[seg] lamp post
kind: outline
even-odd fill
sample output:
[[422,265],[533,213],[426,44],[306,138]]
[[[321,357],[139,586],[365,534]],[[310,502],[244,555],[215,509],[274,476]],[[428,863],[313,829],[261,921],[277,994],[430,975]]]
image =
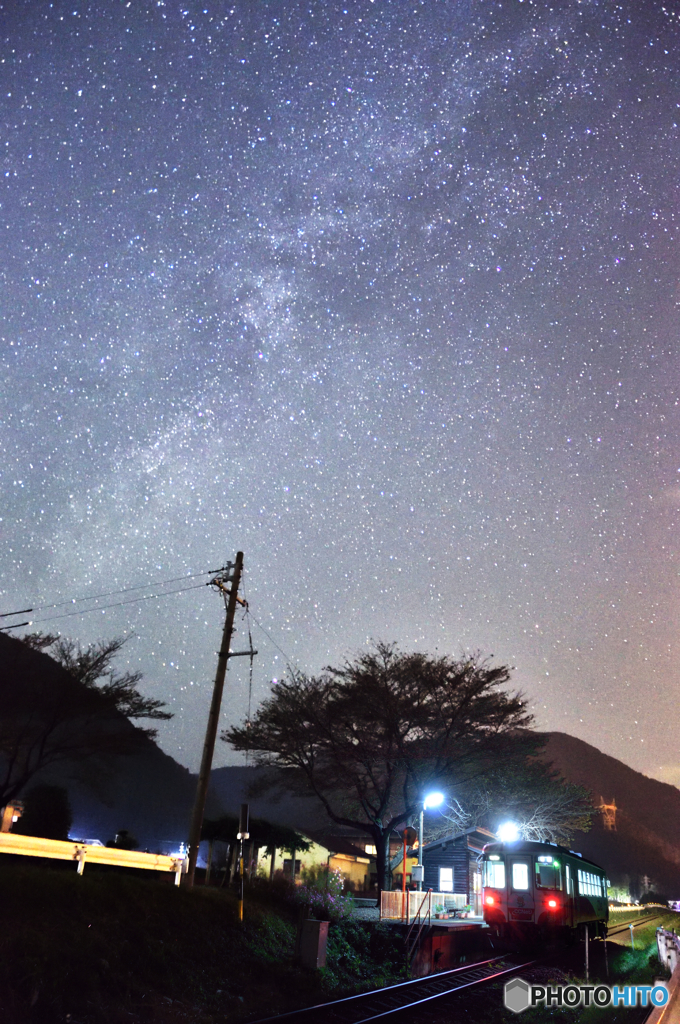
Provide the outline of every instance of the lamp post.
[[424,810],[434,808],[440,806],[444,800],[444,795],[440,792],[434,792],[426,795],[421,806],[419,821],[419,840],[418,851],[419,879],[417,883],[417,890],[422,892],[423,884],[422,878],[423,872],[422,868],[423,864],[422,854],[423,844],[424,816]]

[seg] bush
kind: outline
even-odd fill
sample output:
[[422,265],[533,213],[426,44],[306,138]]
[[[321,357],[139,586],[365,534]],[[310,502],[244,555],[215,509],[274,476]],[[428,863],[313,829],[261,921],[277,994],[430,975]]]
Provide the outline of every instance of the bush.
[[315,916],[317,920],[340,921],[352,916],[354,909],[354,901],[351,895],[343,896],[344,880],[340,871],[335,870],[326,875],[325,871],[315,874],[306,874],[312,881],[297,887],[292,896],[292,901],[299,906],[307,906]]
[[331,989],[350,986],[355,987],[358,983],[361,988],[372,987],[378,988],[404,979],[406,972],[403,944],[395,940],[394,932],[384,926],[367,927],[353,919],[347,918],[330,924],[327,951],[327,965],[322,971],[325,985]]

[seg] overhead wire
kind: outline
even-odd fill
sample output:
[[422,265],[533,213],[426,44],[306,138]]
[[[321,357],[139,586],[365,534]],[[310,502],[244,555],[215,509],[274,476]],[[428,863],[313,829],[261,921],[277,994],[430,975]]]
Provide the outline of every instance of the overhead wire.
[[[75,609],[59,615],[47,616],[2,628],[8,629],[54,621],[98,611],[102,611],[144,601],[186,592],[196,589],[201,589],[205,584],[154,593],[126,601],[116,602],[106,605],[95,605],[90,608]],[[51,604],[40,605],[19,611],[1,614],[0,618],[33,612],[40,612],[76,604],[81,604],[100,600],[106,597],[129,593],[154,586],[152,582],[80,598],[75,598]],[[251,619],[283,657],[289,668],[299,671],[299,667],[295,661],[291,659],[263,625],[251,612],[246,601],[246,611],[249,635],[249,650],[253,651],[252,635],[250,625]],[[204,571],[173,578],[155,584],[156,587],[168,586],[173,583],[214,574],[222,569]],[[251,692],[252,690],[252,655],[251,657]],[[249,694],[249,720],[251,707]]]
[[137,585],[86,597],[70,599],[52,604],[39,605],[32,608],[10,613],[4,613],[0,618],[28,612],[38,612],[70,605],[98,600],[107,597],[155,587],[167,586],[173,583],[195,578],[206,575],[212,575],[219,570],[209,570],[173,578],[159,582],[151,581],[144,584]]
[[299,671],[299,666],[291,659],[288,656],[259,621],[251,612],[250,614],[252,619],[273,645],[283,656],[289,668],[293,668],[294,670]]
[[32,625],[50,621],[57,621],[66,618],[128,605],[175,594],[185,593],[197,589],[202,589],[205,584],[200,584],[189,587],[180,588],[170,591],[164,591],[131,599],[126,601],[112,603],[107,605],[98,605],[91,608],[80,609],[57,615],[47,616],[39,619],[31,620],[27,625]]

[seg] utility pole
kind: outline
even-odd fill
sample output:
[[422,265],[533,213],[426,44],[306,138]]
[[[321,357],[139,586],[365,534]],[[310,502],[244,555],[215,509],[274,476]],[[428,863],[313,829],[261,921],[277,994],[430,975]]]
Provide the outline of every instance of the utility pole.
[[[226,615],[218,661],[210,710],[208,720],[194,806],[191,821],[189,841],[189,863],[186,883],[188,887],[193,887],[202,826],[219,719],[223,691],[237,601],[239,601],[238,592],[243,565],[243,552],[238,551],[235,563],[229,563],[226,573],[216,577],[209,582],[215,585],[228,597]],[[226,590],[225,583],[230,584],[230,589]]]

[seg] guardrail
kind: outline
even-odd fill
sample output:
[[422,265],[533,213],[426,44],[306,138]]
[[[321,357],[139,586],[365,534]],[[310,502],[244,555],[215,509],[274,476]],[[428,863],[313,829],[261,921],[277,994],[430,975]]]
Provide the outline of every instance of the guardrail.
[[0,833],[0,853],[4,853],[53,859],[72,861],[77,864],[77,873],[82,875],[86,863],[101,864],[166,872],[175,873],[175,885],[179,885],[181,874],[187,870],[187,857],[175,856],[123,850],[75,842],[61,841],[8,833]]
[[660,962],[667,966],[672,975],[680,962],[680,937],[673,932],[661,928],[657,928],[656,933],[658,956]]

